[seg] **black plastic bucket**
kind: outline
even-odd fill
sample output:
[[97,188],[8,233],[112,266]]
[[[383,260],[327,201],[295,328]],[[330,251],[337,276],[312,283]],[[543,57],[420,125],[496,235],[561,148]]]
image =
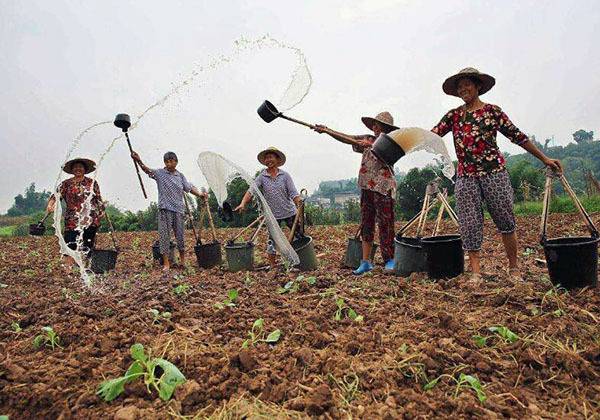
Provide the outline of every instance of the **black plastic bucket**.
[[422,243],[420,238],[412,237],[405,237],[397,235],[394,241],[395,248],[394,255],[394,271],[396,275],[405,277],[415,272],[422,272],[426,271],[426,262],[425,253],[423,249]]
[[254,244],[250,241],[245,243],[232,243],[225,245],[225,252],[229,271],[235,272],[240,271],[246,271],[253,270],[254,266]]
[[280,112],[277,109],[272,103],[267,100],[265,100],[259,107],[257,111],[259,115],[265,122],[270,123],[275,119],[280,116]]
[[300,271],[310,271],[314,270],[318,268],[318,263],[317,258],[315,252],[314,245],[312,237],[308,236],[305,236],[292,242],[292,246],[296,252],[301,262],[296,266]]
[[[348,238],[348,242],[346,252],[343,263],[344,266],[348,268],[354,269],[358,268],[361,262],[362,258],[362,243],[361,239],[352,237],[353,238]],[[370,260],[373,261],[378,245],[379,244],[373,243]]]
[[90,255],[90,268],[93,272],[97,274],[101,274],[114,269],[116,265],[118,252],[115,250],[110,250],[92,249]]
[[45,232],[45,226],[43,222],[37,222],[39,223],[31,224],[29,226],[29,234],[33,236],[43,236]]
[[[159,241],[157,241],[153,244],[152,249],[153,255],[153,259],[157,261],[158,261],[162,266],[163,262],[162,256],[160,252],[160,248]],[[175,264],[175,244],[172,242],[170,242],[169,259],[171,264]]]
[[220,265],[222,262],[221,247],[221,243],[217,241],[211,243],[201,244],[199,243],[195,245],[194,250],[196,255],[198,266],[202,268],[211,268]]
[[372,149],[372,153],[378,158],[387,164],[393,166],[399,159],[405,155],[404,151],[391,137],[384,133],[381,133],[378,137],[374,143]]
[[598,244],[600,238],[586,237],[562,237],[558,238],[546,240],[544,244],[544,251],[546,258],[549,275],[551,282],[556,285],[560,284],[563,288],[570,289],[589,286],[593,287],[597,287],[598,269]]
[[429,278],[433,279],[452,278],[464,273],[464,252],[462,248],[462,241],[459,235],[443,235],[441,236],[425,237],[421,239],[423,250],[425,254],[425,266]]

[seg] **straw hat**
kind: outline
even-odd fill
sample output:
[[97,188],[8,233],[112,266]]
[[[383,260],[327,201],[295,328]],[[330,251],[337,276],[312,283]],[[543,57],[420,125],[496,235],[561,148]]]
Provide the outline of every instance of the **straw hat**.
[[375,118],[369,117],[362,117],[361,119],[364,124],[370,129],[372,129],[373,123],[376,122],[382,124],[385,132],[390,132],[399,128],[393,125],[393,118],[391,114],[387,111],[383,111],[376,115]]
[[495,84],[495,78],[485,73],[481,73],[479,70],[469,67],[461,70],[456,74],[446,79],[442,86],[443,90],[446,94],[459,97],[457,90],[458,81],[462,78],[466,77],[478,80],[480,84],[479,95],[482,95],[491,89]]
[[95,171],[96,167],[95,162],[89,159],[85,158],[77,158],[70,160],[65,163],[62,168],[66,173],[73,174],[72,170],[75,163],[82,163],[85,169],[85,174]]
[[265,155],[269,153],[273,153],[278,156],[279,160],[280,161],[278,166],[282,166],[286,163],[286,158],[285,154],[276,148],[274,147],[269,147],[258,154],[257,158],[260,163],[266,166],[265,163]]

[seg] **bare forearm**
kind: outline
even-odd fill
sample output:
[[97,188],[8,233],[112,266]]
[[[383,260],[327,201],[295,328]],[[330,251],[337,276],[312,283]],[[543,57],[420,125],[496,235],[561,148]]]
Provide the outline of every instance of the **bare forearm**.
[[520,146],[524,149],[540,160],[541,162],[545,162],[548,158],[532,141],[528,141],[523,144]]
[[248,190],[244,195],[241,201],[240,205],[244,206],[248,204],[251,200],[252,199],[252,195],[250,191]]
[[327,129],[326,133],[335,139],[345,144],[353,145],[354,146],[360,146],[357,140],[355,139],[351,136],[347,134],[343,133],[331,129]]

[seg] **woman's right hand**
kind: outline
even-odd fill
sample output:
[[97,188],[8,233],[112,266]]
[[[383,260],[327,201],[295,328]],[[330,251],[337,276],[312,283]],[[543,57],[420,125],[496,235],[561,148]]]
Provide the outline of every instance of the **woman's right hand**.
[[330,131],[330,130],[327,126],[318,124],[317,124],[313,126],[313,130],[317,132],[318,133],[326,133]]
[[232,211],[243,213],[245,211],[246,207],[247,206],[243,203],[241,203]]
[[141,159],[138,153],[133,151],[131,154],[132,159],[138,162],[141,160]]

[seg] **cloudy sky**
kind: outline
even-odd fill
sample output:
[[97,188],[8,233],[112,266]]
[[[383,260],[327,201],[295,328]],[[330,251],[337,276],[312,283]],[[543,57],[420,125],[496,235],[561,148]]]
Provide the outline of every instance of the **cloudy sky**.
[[[273,1],[55,1],[0,0],[0,87],[0,149],[3,158],[0,167],[0,212],[4,212],[31,181],[48,190],[54,187],[61,166],[79,132],[96,123],[113,120],[115,113],[126,112],[135,117],[191,76],[191,81],[157,108],[147,113],[131,135],[132,143],[149,166],[160,166],[163,152],[171,149],[180,155],[180,168],[197,186],[206,184],[195,162],[199,151],[215,150],[253,173],[259,167],[255,154],[271,144],[285,151],[289,159],[285,167],[293,176],[298,186],[314,190],[321,180],[355,177],[361,157],[342,144],[280,119],[268,125],[258,118],[255,110],[262,100],[280,98],[296,65],[296,57],[288,50],[265,46],[236,53],[234,42],[242,36],[254,40],[266,34],[304,51],[313,79],[311,90],[302,103],[288,113],[292,116],[350,133],[365,133],[359,117],[389,109],[399,125],[429,128],[460,101],[442,94],[442,80],[463,67],[474,66],[497,77],[497,85],[482,99],[500,105],[521,129],[541,140],[554,135],[556,144],[566,144],[579,127],[600,132],[600,4],[596,1],[409,1],[405,0]],[[104,197],[125,208],[146,207],[124,141],[116,141],[97,173]],[[88,131],[70,154],[98,159],[120,132],[109,123]],[[428,160],[424,156],[401,160],[400,171]],[[501,149],[513,153],[520,151],[500,136]],[[156,199],[156,187],[146,178],[150,199]],[[446,136],[446,144],[452,152],[451,137]]]

